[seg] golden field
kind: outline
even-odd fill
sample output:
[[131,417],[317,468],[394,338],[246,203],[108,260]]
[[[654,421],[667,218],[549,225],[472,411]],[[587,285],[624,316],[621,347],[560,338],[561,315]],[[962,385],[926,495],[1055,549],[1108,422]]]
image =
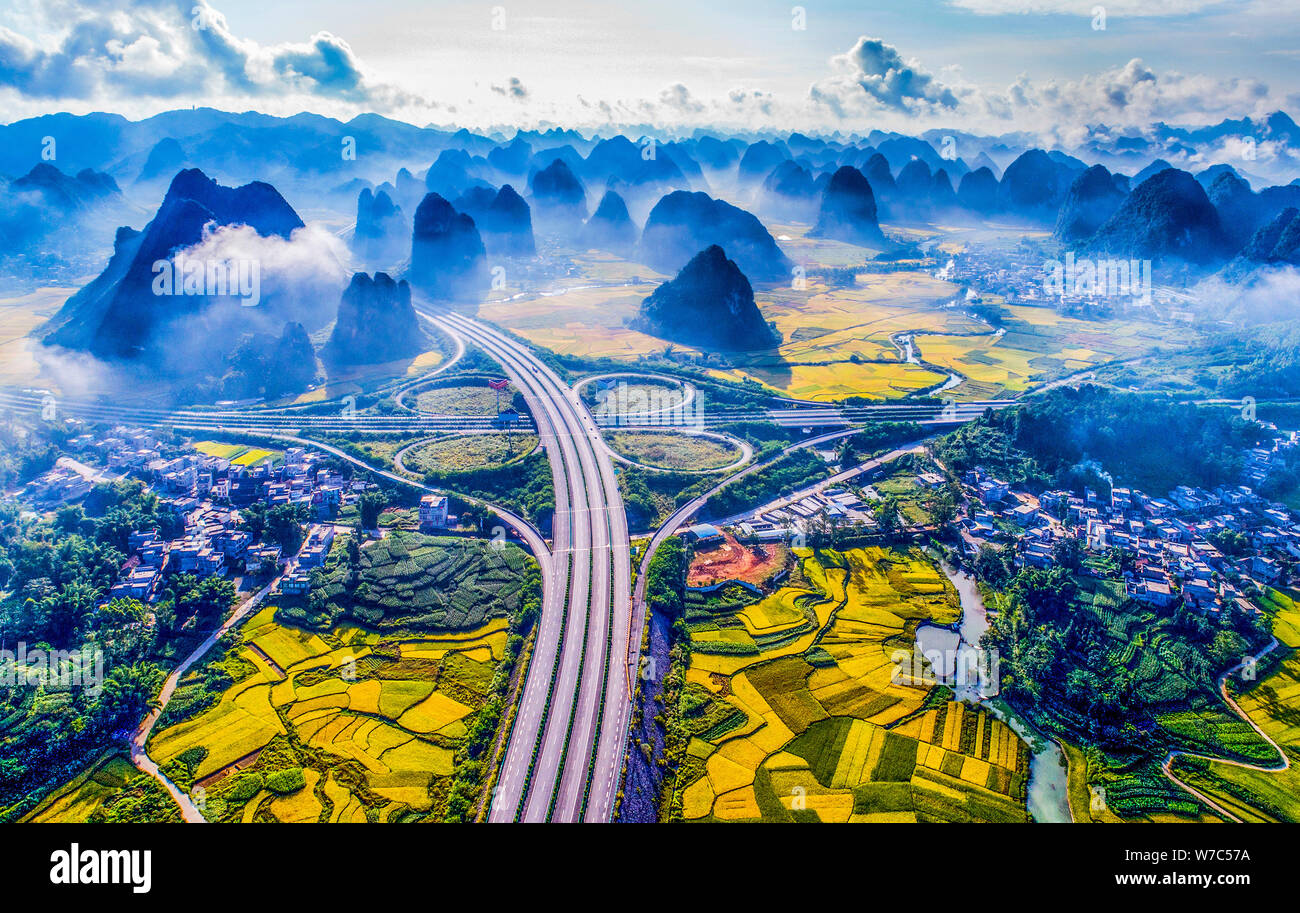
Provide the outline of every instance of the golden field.
[[685,759],[677,773],[669,817],[689,821],[1024,821],[1028,750],[1011,729],[981,709],[946,701],[929,701],[930,687],[897,672],[911,667],[916,627],[925,620],[947,625],[960,616],[955,593],[937,568],[918,550],[866,548],[841,552],[796,550],[807,586],[788,586],[733,615],[691,622],[691,655],[681,699],[681,722],[690,734]]

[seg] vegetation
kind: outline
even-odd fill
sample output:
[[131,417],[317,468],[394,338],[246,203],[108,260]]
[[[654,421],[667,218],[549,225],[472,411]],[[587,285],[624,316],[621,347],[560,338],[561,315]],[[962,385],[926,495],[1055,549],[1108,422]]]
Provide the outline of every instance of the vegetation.
[[828,475],[828,467],[816,453],[809,449],[800,449],[785,455],[769,466],[735,481],[713,496],[701,511],[704,518],[731,516],[760,505],[781,495],[814,483]]
[[512,434],[467,434],[442,437],[414,447],[403,458],[404,464],[410,471],[423,475],[434,473],[462,473],[485,467],[494,467],[510,463],[530,453],[538,446],[539,440],[536,435],[521,432]]
[[[1080,388],[1058,388],[1020,405],[967,424],[935,444],[934,454],[955,472],[981,466],[1009,482],[1039,489],[1051,487],[1080,490],[1086,485],[1107,495],[1110,475],[1151,494],[1163,495],[1179,485],[1214,487],[1236,479],[1242,467],[1240,452],[1269,438],[1263,426],[1224,411],[1176,403],[1162,397],[1118,393],[1088,384]],[[1161,447],[1143,446],[1139,443],[1159,440]]]
[[[176,696],[216,689],[201,711],[159,726],[149,749],[173,780],[196,795],[209,821],[460,821],[472,819],[480,806],[523,644],[540,614],[540,574],[522,551],[510,545],[500,552],[473,540],[433,538],[395,532],[355,553],[345,544],[332,550],[323,586],[399,586],[415,566],[425,582],[418,592],[447,606],[467,606],[462,615],[421,606],[394,609],[365,627],[357,626],[355,597],[335,623],[309,630],[285,623],[297,615],[284,607],[267,607],[221,644],[182,683]],[[494,592],[486,582],[499,576]]]
[[492,618],[502,618],[520,609],[523,592],[518,582],[534,565],[526,553],[518,547],[470,539],[433,537],[410,531],[391,530],[386,537],[359,548],[354,537],[348,537],[332,549],[324,568],[313,572],[313,588],[307,600],[283,601],[278,618],[283,622],[324,632],[344,621],[391,635],[423,630],[458,631],[479,628]]
[[617,431],[610,434],[610,446],[620,454],[637,462],[660,468],[703,471],[716,470],[734,463],[741,457],[741,451],[733,444],[702,436],[668,431]]
[[235,593],[230,581],[177,575],[167,579],[158,602],[149,608],[133,599],[104,600],[124,561],[129,533],[138,528],[158,528],[165,534],[175,533],[176,518],[140,483],[126,481],[96,486],[80,505],[68,505],[39,518],[23,518],[15,505],[0,505],[0,628],[3,648],[13,652],[21,642],[31,652],[60,650],[103,656],[103,681],[94,682],[92,669],[66,687],[28,679],[0,690],[0,820],[16,820],[37,805],[52,788],[73,778],[140,721],[156,694],[167,667],[217,624],[232,605]]

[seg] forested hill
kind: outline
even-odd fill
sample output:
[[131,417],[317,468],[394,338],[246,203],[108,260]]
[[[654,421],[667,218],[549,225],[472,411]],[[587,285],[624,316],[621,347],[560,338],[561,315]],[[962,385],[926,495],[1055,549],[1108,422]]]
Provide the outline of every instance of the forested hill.
[[1109,490],[1108,474],[1120,485],[1137,488],[1160,497],[1179,485],[1215,487],[1235,480],[1242,468],[1242,450],[1269,440],[1272,433],[1256,422],[1244,420],[1234,411],[1176,403],[1162,396],[1121,393],[1090,385],[1077,388],[1059,388],[998,413],[989,413],[935,443],[935,455],[953,470],[960,471],[979,466],[1013,484],[1022,484],[1032,489],[1092,487]]

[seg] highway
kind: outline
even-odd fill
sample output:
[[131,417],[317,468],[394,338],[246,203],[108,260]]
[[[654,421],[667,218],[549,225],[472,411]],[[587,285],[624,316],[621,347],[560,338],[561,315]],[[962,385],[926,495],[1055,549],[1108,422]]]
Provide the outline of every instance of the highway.
[[[360,413],[349,399],[303,407],[232,409],[175,410],[129,405],[110,399],[49,397],[39,390],[0,389],[0,411],[38,412],[50,407],[56,416],[98,421],[192,430],[218,426],[227,430],[260,433],[272,431],[334,434],[355,432],[416,434],[423,433],[491,432],[500,428],[495,415],[450,415],[400,409],[388,414]],[[1012,403],[1006,399],[948,404],[904,403],[846,407],[832,406],[740,410],[729,408],[710,410],[675,410],[665,414],[632,413],[592,415],[581,401],[576,407],[601,428],[713,427],[738,422],[767,421],[787,427],[829,428],[844,427],[876,421],[967,421],[978,417],[987,409],[1001,409]],[[533,430],[534,419],[522,415],[518,430]],[[521,345],[504,336],[511,345]]]
[[630,552],[626,520],[615,474],[597,423],[578,395],[525,346],[494,328],[454,313],[420,309],[449,334],[463,336],[495,358],[525,397],[556,475],[556,512],[553,524],[556,559],[567,555],[570,581],[562,631],[542,626],[491,810],[491,821],[607,821],[611,818],[621,770],[630,706]]

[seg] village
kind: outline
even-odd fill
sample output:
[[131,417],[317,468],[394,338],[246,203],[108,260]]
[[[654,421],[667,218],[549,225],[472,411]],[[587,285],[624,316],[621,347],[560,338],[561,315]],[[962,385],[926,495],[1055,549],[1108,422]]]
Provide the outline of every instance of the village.
[[[173,574],[231,577],[245,589],[250,582],[278,579],[277,593],[302,597],[311,590],[311,571],[324,565],[336,535],[356,526],[336,522],[342,509],[356,505],[363,494],[379,487],[363,479],[347,479],[327,466],[325,456],[302,447],[288,447],[279,460],[268,455],[247,464],[197,450],[193,444],[170,445],[149,430],[118,427],[101,436],[85,433],[70,440],[66,448],[77,456],[60,457],[55,467],[29,482],[21,498],[37,507],[51,508],[86,497],[96,484],[131,476],[145,482],[172,514],[176,535],[166,538],[158,528],[134,530],[128,537],[129,555],[106,599],[129,598],[150,604],[158,600],[164,579]],[[270,510],[283,505],[300,506],[307,520],[300,549],[290,554],[265,531],[258,540],[246,529],[247,512],[257,503]],[[420,531],[434,532],[455,524],[445,495],[427,494],[420,501],[417,517]]]
[[[882,479],[891,478],[893,490],[908,490],[917,505],[931,503],[945,489],[953,494],[953,520],[947,525],[964,557],[972,562],[986,546],[1010,551],[1015,567],[1051,568],[1061,563],[1063,555],[1078,555],[1077,571],[1094,576],[1121,574],[1127,595],[1141,603],[1163,608],[1179,601],[1204,612],[1217,613],[1230,603],[1254,612],[1250,597],[1262,586],[1286,587],[1300,561],[1300,523],[1291,509],[1257,495],[1254,487],[1300,448],[1300,434],[1292,432],[1280,436],[1271,447],[1246,451],[1240,483],[1208,490],[1180,485],[1163,497],[1115,484],[1107,493],[1086,488],[1081,495],[1055,489],[1036,494],[1018,489],[978,467],[957,476],[915,447],[842,469],[822,481],[736,517],[691,526],[684,532],[699,553],[729,542],[761,548],[769,543],[788,542],[795,546],[821,544],[834,534],[845,538],[890,534],[916,540],[944,534],[931,519],[911,520],[903,510],[894,530],[881,530]],[[903,455],[918,472],[901,480],[893,461]]]

